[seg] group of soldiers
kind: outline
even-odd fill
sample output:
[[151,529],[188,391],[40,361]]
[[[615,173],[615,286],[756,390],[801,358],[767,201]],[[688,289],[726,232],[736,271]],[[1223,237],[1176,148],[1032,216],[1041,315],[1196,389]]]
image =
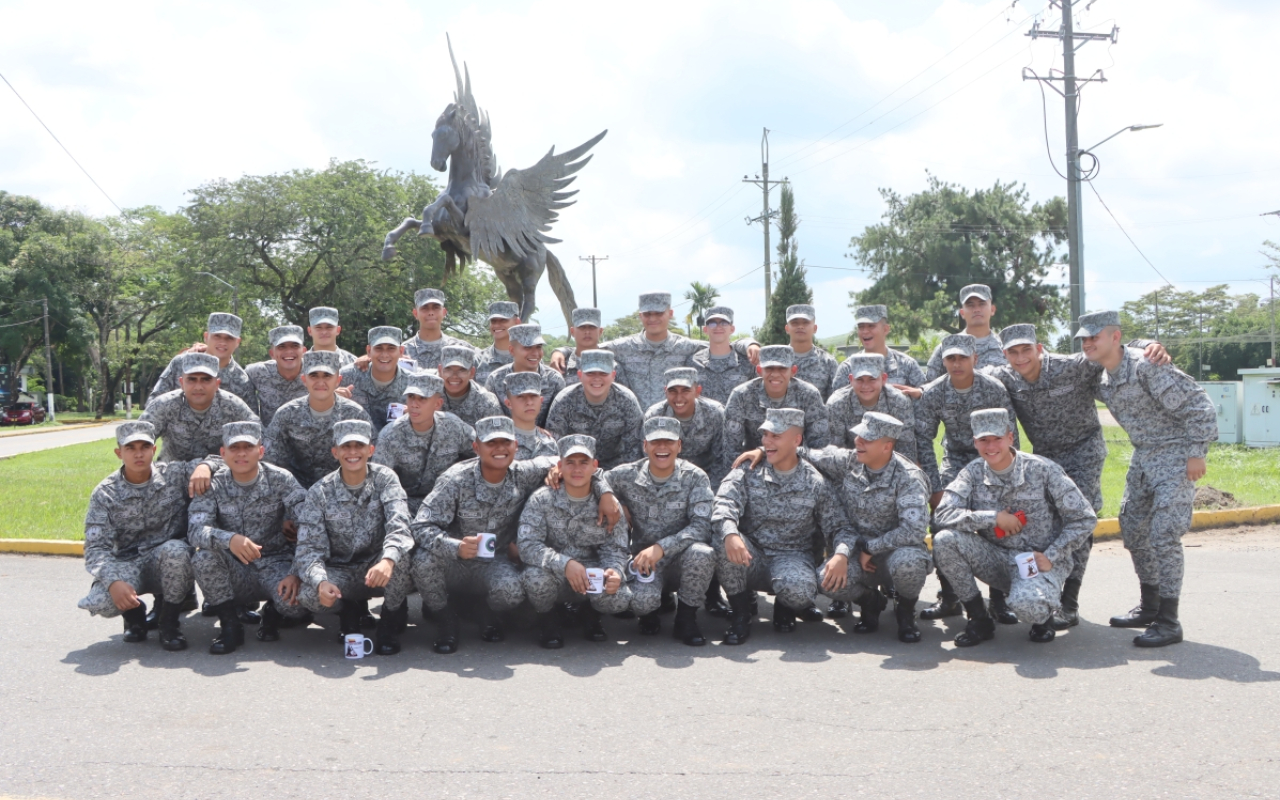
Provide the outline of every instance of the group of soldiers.
[[[158,381],[140,419],[117,426],[119,469],[93,490],[85,525],[85,561],[94,583],[79,607],[106,617],[123,616],[125,642],[143,642],[154,628],[166,650],[183,650],[182,615],[196,608],[195,585],[219,627],[209,652],[229,654],[243,644],[246,624],[266,643],[325,614],[336,614],[343,636],[374,627],[374,653],[397,654],[415,590],[439,654],[458,650],[462,618],[477,620],[483,641],[501,641],[521,604],[532,606],[542,647],[563,647],[565,626],[578,625],[588,640],[604,641],[603,614],[637,619],[640,634],[658,634],[663,612],[674,611],[673,636],[688,645],[705,645],[697,612],[728,619],[724,645],[748,641],[760,590],[774,595],[772,624],[781,633],[824,618],[817,596],[830,598],[825,616],[840,619],[860,607],[855,633],[875,633],[891,600],[900,642],[920,642],[918,620],[968,615],[955,644],[966,648],[993,638],[997,623],[1030,625],[1030,640],[1044,643],[1078,622],[1078,600],[1099,509],[1105,444],[1094,400],[1103,400],[1135,445],[1119,522],[1141,586],[1140,605],[1111,619],[1112,626],[1145,629],[1134,644],[1155,647],[1182,641],[1178,605],[1194,489],[1217,431],[1214,407],[1156,342],[1122,343],[1118,314],[1103,310],[1078,319],[1082,354],[1046,353],[1030,323],[994,330],[990,288],[970,285],[958,297],[966,331],[945,337],[924,368],[885,344],[891,326],[884,305],[857,307],[854,318],[862,350],[839,363],[816,343],[816,314],[809,304],[787,308],[788,345],[763,346],[735,335],[733,310],[720,306],[705,312],[704,342],[672,333],[670,294],[640,295],[641,333],[602,343],[599,309],[573,310],[570,345],[547,354],[539,326],[521,321],[515,302],[489,305],[490,345],[482,350],[443,332],[447,297],[435,288],[415,293],[416,335],[390,325],[372,328],[361,356],[338,349],[339,317],[335,308],[312,308],[307,329],[286,324],[270,331],[270,359],[242,368],[235,360],[242,320],[228,313],[210,314],[203,342],[174,358]],[[936,601],[916,614],[926,578],[935,568],[942,588]],[[1035,454],[1020,448],[1019,423]],[[383,598],[376,620],[368,602]],[[151,614],[138,595],[153,595]],[[941,425],[941,459],[933,449]]]

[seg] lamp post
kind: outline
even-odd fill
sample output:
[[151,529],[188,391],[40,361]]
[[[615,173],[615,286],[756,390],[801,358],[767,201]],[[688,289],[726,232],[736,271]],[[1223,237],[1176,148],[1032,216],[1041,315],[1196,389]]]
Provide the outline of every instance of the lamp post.
[[231,289],[233,294],[233,314],[238,315],[238,290],[236,286],[209,272],[201,271],[195,274],[210,277]]

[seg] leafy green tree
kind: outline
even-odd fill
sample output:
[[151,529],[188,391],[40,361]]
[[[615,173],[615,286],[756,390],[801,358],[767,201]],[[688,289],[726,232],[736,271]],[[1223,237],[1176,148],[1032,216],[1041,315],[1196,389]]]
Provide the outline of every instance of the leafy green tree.
[[1270,353],[1269,334],[1270,317],[1267,305],[1255,294],[1230,295],[1226,284],[1207,288],[1202,292],[1183,291],[1167,286],[1124,304],[1120,311],[1126,339],[1133,337],[1157,339],[1164,343],[1176,365],[1188,374],[1203,380],[1237,380],[1239,369],[1262,366]]
[[798,244],[794,236],[800,222],[795,210],[794,193],[788,184],[783,184],[779,210],[778,225],[780,240],[777,246],[778,260],[778,279],[768,306],[765,324],[759,329],[757,338],[761,345],[788,344],[789,337],[785,330],[786,320],[786,309],[791,305],[812,303],[813,294],[806,281],[806,272],[802,262],[798,257]]
[[690,312],[685,316],[686,330],[686,335],[692,338],[700,338],[700,332],[695,333],[695,322],[697,328],[702,328],[702,317],[705,312],[715,306],[716,301],[720,296],[718,290],[709,284],[704,284],[698,281],[693,281],[683,297],[691,303]]

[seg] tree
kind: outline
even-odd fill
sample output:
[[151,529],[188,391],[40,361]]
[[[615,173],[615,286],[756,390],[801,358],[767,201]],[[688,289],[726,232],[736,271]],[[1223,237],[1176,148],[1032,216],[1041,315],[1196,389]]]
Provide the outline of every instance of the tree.
[[785,330],[786,320],[786,309],[791,305],[812,303],[813,295],[806,281],[806,271],[798,256],[798,244],[794,236],[800,222],[795,212],[794,193],[788,184],[783,184],[779,212],[778,224],[780,240],[777,246],[778,260],[778,279],[768,306],[765,324],[758,332],[757,338],[761,345],[788,344],[789,337]]
[[867,227],[861,236],[851,237],[849,257],[866,267],[875,282],[868,290],[850,293],[851,305],[882,304],[888,306],[893,324],[914,340],[923,330],[961,331],[964,323],[956,314],[959,292],[966,284],[979,283],[990,285],[1002,324],[1034,322],[1044,342],[1067,315],[1067,302],[1057,286],[1047,282],[1051,271],[1062,267],[1058,250],[1066,240],[1066,201],[1058,196],[1044,203],[1031,203],[1024,185],[996,182],[990,189],[970,191],[929,175],[927,190],[904,198],[889,189],[879,189],[887,207],[881,223]]
[[719,297],[719,291],[709,284],[704,284],[698,281],[693,281],[683,297],[691,302],[691,308],[685,319],[687,334],[690,338],[696,338],[693,330],[695,321],[699,329],[704,323],[702,317],[705,312],[714,306],[716,301]]
[[1256,294],[1228,295],[1228,285],[1212,286],[1200,293],[1183,291],[1167,286],[1124,304],[1121,310],[1121,320],[1126,339],[1135,338],[1157,339],[1166,345],[1174,362],[1180,369],[1201,380],[1237,380],[1239,369],[1261,366],[1269,354],[1269,310]]

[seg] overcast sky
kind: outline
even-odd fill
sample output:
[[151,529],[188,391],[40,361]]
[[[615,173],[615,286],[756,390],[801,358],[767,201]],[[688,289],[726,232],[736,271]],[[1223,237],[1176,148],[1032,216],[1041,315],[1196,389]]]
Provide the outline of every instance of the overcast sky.
[[[848,293],[869,283],[846,254],[850,237],[881,217],[880,186],[906,194],[924,188],[927,173],[977,189],[999,180],[1025,182],[1036,200],[1066,192],[1046,153],[1041,93],[1021,72],[1062,66],[1057,40],[1025,37],[1034,19],[1056,30],[1059,16],[1045,1],[763,2],[606,4],[581,2],[236,3],[224,0],[206,5],[0,2],[0,70],[117,204],[177,209],[190,189],[212,179],[325,166],[329,159],[367,159],[385,167],[429,173],[430,130],[454,91],[444,33],[470,68],[475,96],[491,117],[500,166],[529,167],[553,145],[563,150],[610,129],[574,187],[581,192],[553,231],[581,305],[591,302],[590,270],[579,255],[609,255],[601,270],[601,307],[609,319],[634,311],[639,292],[664,289],[679,297],[695,278],[720,288],[743,330],[763,318],[762,230],[743,221],[761,212],[760,191],[740,179],[759,172],[761,128],[770,128],[772,177],[789,176],[797,196],[800,254],[808,264],[823,336],[849,330]],[[1160,129],[1123,134],[1097,151],[1104,165],[1094,187],[1156,268],[1145,262],[1087,187],[1084,200],[1088,308],[1113,307],[1162,285],[1156,269],[1183,290],[1230,281],[1237,291],[1266,292],[1261,242],[1280,239],[1280,217],[1259,215],[1280,208],[1280,108],[1273,83],[1280,4],[1272,1],[1142,0],[1081,0],[1078,27],[1104,33],[1119,24],[1119,43],[1089,43],[1077,55],[1080,73],[1102,69],[1107,81],[1086,87],[1079,126],[1084,147],[1134,123],[1164,123]],[[0,188],[98,215],[115,211],[6,86],[0,86]],[[1048,145],[1063,170],[1063,102],[1048,92]],[[563,332],[558,312],[543,312],[548,331]],[[540,306],[557,309],[544,280]]]

